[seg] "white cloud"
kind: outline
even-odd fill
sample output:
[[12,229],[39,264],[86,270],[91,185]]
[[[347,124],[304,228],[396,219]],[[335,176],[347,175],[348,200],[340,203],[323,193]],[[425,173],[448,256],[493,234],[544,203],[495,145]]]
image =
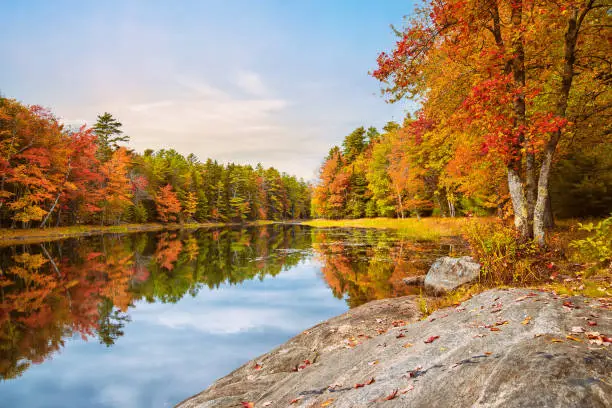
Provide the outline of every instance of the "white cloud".
[[255,95],[264,95],[268,93],[267,89],[259,75],[253,72],[249,71],[238,71],[236,78],[236,83],[241,89],[250,94]]
[[233,334],[258,328],[260,329],[266,327],[286,331],[294,332],[299,330],[300,326],[296,324],[292,324],[295,320],[289,311],[260,308],[223,308],[210,313],[202,312],[173,311],[167,312],[157,316],[151,315],[147,317],[154,319],[150,323],[158,324],[172,329],[179,328],[188,328],[195,329],[201,332],[213,334]]

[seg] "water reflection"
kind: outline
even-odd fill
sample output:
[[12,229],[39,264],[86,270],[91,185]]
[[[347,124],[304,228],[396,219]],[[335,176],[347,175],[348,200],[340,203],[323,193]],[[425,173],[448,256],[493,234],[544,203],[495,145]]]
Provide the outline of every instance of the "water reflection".
[[[243,362],[286,340],[309,326],[343,311],[373,299],[409,294],[409,290],[400,280],[405,276],[424,273],[434,257],[454,251],[450,245],[438,243],[420,243],[402,238],[391,232],[367,230],[313,229],[301,226],[274,225],[265,227],[103,236],[0,248],[0,379],[21,379],[0,383],[0,392],[12,406],[53,406],[62,403],[73,406],[144,406],[172,405],[205,387]],[[30,393],[31,388],[39,389],[42,384],[49,389],[41,399]],[[43,362],[40,370],[28,369]],[[138,370],[146,366],[147,376]],[[88,368],[95,362],[96,371]]]
[[405,238],[393,231],[360,229],[345,230],[335,229],[322,229],[313,231],[313,247],[322,265],[323,276],[337,298],[346,297],[349,307],[355,307],[372,300],[420,293],[419,289],[405,285],[401,279],[405,277],[423,275],[436,257],[459,253],[464,249],[453,240],[449,239],[439,242],[420,242]]
[[255,229],[203,231],[193,234],[178,233],[140,234],[125,236],[104,236],[95,238],[9,247],[0,250],[0,368],[0,376],[5,379],[18,377],[33,363],[40,363],[63,346],[65,338],[78,334],[85,340],[96,336],[101,343],[111,346],[123,333],[123,328],[129,321],[128,308],[141,298],[149,302],[175,303],[186,295],[196,296],[203,287],[216,288],[224,283],[235,284],[245,280],[275,275],[296,264],[306,256],[310,247],[310,235],[300,227],[275,226]]

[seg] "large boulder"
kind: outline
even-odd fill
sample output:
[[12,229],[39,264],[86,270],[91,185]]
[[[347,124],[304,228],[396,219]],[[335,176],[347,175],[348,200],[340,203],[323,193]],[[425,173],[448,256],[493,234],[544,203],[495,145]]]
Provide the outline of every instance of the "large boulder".
[[[580,297],[562,298],[551,293],[514,290],[489,290],[456,307],[439,310],[425,320],[411,323],[416,313],[411,299],[401,298],[365,305],[339,317],[305,332],[275,350],[252,361],[215,383],[207,390],[181,403],[180,408],[240,407],[242,402],[253,402],[255,407],[312,407],[327,406],[337,408],[384,407],[560,407],[610,407],[612,360],[608,336],[612,330],[612,303],[604,299],[598,301]],[[396,315],[391,311],[394,305],[406,312]]]
[[464,284],[478,279],[480,272],[480,265],[469,256],[459,257],[460,258],[446,257],[438,258],[431,266],[424,280],[424,285],[426,290],[431,293],[438,294],[450,291]]

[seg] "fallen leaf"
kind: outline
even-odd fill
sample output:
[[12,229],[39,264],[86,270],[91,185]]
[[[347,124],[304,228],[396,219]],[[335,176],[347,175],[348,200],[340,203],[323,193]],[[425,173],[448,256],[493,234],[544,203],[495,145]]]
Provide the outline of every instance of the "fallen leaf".
[[575,326],[571,328],[571,332],[574,333],[584,333],[585,331],[585,329],[579,326]]
[[413,344],[411,343],[407,343],[402,346],[404,348],[409,348],[413,346]]
[[334,400],[334,398],[329,398],[329,399],[322,403],[321,406],[322,407],[326,407],[332,404]]
[[570,340],[578,342],[582,342],[582,340],[578,338],[574,337],[570,335],[566,335],[566,338]]
[[379,361],[377,360],[375,360],[370,362],[369,361],[368,365],[371,366],[378,364]]
[[254,403],[252,402],[241,402],[242,406],[245,408],[254,408]]
[[369,380],[364,384],[369,385],[370,385],[375,382],[375,381],[374,377],[371,377],[370,380]]
[[563,306],[570,308],[579,308],[577,307],[570,301],[565,301],[564,303],[563,301]]
[[488,356],[492,354],[492,352],[484,352],[484,354]]
[[526,316],[526,318],[520,323],[524,325],[530,324],[529,323],[531,319],[531,316]]
[[519,302],[524,300],[528,298],[528,296],[526,295],[524,296],[520,296],[522,297],[517,298],[513,301],[518,302]]
[[497,327],[492,327],[491,326],[490,331],[500,331],[502,330]]
[[298,403],[303,397],[304,396],[299,396],[301,397],[298,397],[290,401],[291,406],[292,405]]
[[262,367],[263,366],[258,363],[256,363],[253,367],[253,369],[258,370],[260,370]]
[[432,336],[430,337],[426,340],[425,339],[424,343],[431,343],[433,342],[441,336]]
[[310,365],[311,365],[311,362],[308,360],[304,360],[302,365],[299,365],[296,370],[295,368],[293,371],[300,371],[304,369]]
[[395,337],[398,338],[402,338],[406,336],[402,333],[399,334]]
[[391,400],[395,399],[398,393],[398,389],[395,389],[392,393],[385,397],[384,400]]
[[587,324],[590,326],[597,326],[597,322],[593,321],[587,321]]
[[550,340],[552,341],[550,342],[555,343],[563,343],[563,340],[555,338],[554,338]]
[[400,394],[404,394],[414,389],[414,387],[415,386],[411,385],[399,391]]

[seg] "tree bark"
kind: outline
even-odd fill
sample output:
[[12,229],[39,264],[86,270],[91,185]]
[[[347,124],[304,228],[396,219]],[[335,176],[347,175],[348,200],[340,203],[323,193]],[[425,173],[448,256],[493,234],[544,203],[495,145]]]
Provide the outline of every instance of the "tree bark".
[[[579,14],[579,10],[575,8],[571,12],[565,35],[564,48],[564,61],[558,100],[556,108],[556,115],[560,117],[565,117],[572,83],[574,76],[574,65],[576,57],[576,45],[581,24],[587,14],[593,7],[594,0],[590,0],[584,9]],[[534,226],[533,224],[534,237],[539,246],[543,247],[546,243],[545,238],[545,222],[546,206],[549,199],[548,190],[553,158],[558,143],[562,135],[561,130],[553,133],[545,147],[543,159],[540,171],[537,190],[538,194],[534,214]]]
[[552,204],[550,194],[550,192],[548,192],[548,198],[546,202],[544,220],[544,225],[546,229],[553,229],[555,225],[553,212],[552,209]]
[[519,175],[515,168],[509,166],[507,170],[508,181],[508,185],[514,212],[514,224],[521,237],[524,239],[528,238],[530,234],[529,228],[528,211],[523,189],[523,185]]
[[522,152],[525,146],[526,107],[524,90],[526,78],[525,65],[524,39],[522,31],[523,0],[515,0],[511,1],[512,10],[511,14],[512,36],[511,44],[513,56],[511,66],[514,83],[514,90],[518,91],[514,99],[513,106],[515,116],[514,123],[514,130],[517,134],[519,142],[514,146],[514,162],[508,166],[508,183],[515,214],[515,225],[519,232],[522,239],[528,239],[532,237],[532,231],[530,227],[535,199],[533,192],[535,185],[535,159],[532,154],[526,154],[526,182],[524,187],[520,175],[520,170],[522,163]]

